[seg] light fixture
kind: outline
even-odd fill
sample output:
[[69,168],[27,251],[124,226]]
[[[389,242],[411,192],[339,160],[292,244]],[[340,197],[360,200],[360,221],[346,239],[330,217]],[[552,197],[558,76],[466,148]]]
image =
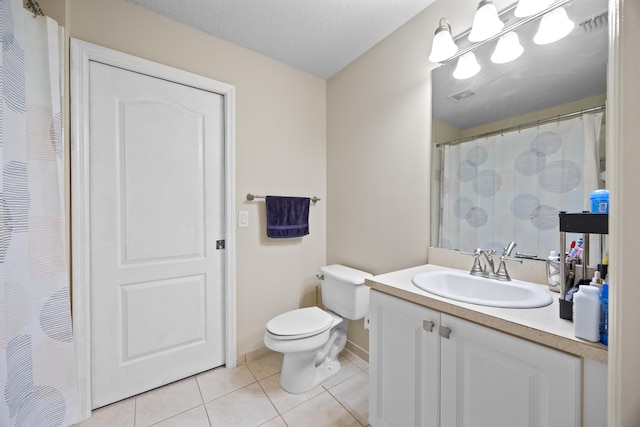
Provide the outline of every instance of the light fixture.
[[519,0],[518,4],[514,12],[515,17],[520,17],[518,18],[527,17],[538,13],[548,8],[552,4],[554,0]]
[[498,64],[508,63],[516,59],[521,56],[524,50],[523,46],[520,44],[518,35],[515,32],[511,31],[499,38],[497,45],[491,57],[491,61]]
[[453,74],[453,77],[460,80],[469,78],[475,75],[479,72],[481,68],[477,61],[474,52],[469,52],[459,57],[456,68]]
[[568,18],[566,10],[562,7],[560,7],[550,12],[542,17],[538,31],[534,37],[533,42],[539,45],[549,44],[561,39],[570,33],[576,24]]
[[477,11],[474,16],[472,28],[467,39],[471,42],[480,42],[498,34],[504,28],[504,24],[500,19],[496,8],[491,0],[482,0],[478,5]]
[[[576,25],[568,18],[565,6],[575,0],[519,0],[517,5],[512,6],[504,10],[505,23],[501,20],[496,8],[491,0],[483,0],[478,3],[471,30],[453,40],[451,32],[451,26],[445,18],[441,19],[434,36],[429,61],[445,64],[457,59],[457,64],[453,76],[457,79],[467,79],[477,74],[481,68],[473,52],[480,47],[497,40],[496,46],[491,58],[494,63],[501,64],[512,61],[521,56],[524,50],[515,31],[527,23],[540,20],[538,31],[533,40],[536,44],[548,44],[563,38],[571,32]],[[469,43],[462,42],[459,50],[457,45],[460,38],[467,34]]]
[[440,18],[439,25],[435,32],[433,40],[431,53],[429,57],[429,61],[436,63],[442,62],[454,55],[458,51],[458,47],[453,40],[451,33],[451,28],[449,23],[446,18]]

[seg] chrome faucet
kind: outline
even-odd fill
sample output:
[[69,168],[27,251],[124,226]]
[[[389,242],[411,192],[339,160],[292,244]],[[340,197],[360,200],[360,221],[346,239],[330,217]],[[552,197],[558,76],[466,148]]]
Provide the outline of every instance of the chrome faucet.
[[495,254],[495,250],[486,250],[478,248],[473,252],[474,260],[474,264],[470,273],[472,275],[490,278],[496,278],[496,274],[494,269],[493,256]]
[[496,278],[496,276],[493,259],[493,255],[495,254],[495,250],[480,250],[480,258],[484,261],[483,276],[489,278]]
[[499,265],[497,270],[495,270],[493,255],[495,255],[496,251],[477,248],[474,252],[469,254],[474,256],[474,261],[473,266],[470,272],[471,275],[504,281],[510,281],[511,279],[506,267],[506,261],[514,261],[522,263],[522,259],[515,259],[510,257],[513,250],[517,245],[515,242],[510,242],[503,250]]

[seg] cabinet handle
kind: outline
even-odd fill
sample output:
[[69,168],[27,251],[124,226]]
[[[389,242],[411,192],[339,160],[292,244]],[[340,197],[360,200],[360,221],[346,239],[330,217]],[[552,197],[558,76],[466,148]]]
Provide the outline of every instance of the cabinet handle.
[[428,332],[432,332],[435,325],[436,324],[432,321],[423,320],[423,329]]
[[439,328],[439,335],[443,338],[448,339],[450,338],[451,330],[450,328],[441,326]]

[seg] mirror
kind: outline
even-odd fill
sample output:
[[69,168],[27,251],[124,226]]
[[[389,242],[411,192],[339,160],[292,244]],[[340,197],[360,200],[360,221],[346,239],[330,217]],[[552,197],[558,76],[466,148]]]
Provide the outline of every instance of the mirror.
[[[432,159],[432,246],[438,246],[439,241],[441,188],[440,173],[441,150],[437,146],[451,142],[455,144],[502,130],[517,130],[546,119],[593,108],[602,108],[606,100],[606,74],[608,54],[608,41],[607,0],[582,0],[571,2],[564,6],[570,19],[576,24],[573,31],[563,39],[549,45],[537,45],[532,42],[539,25],[539,19],[527,23],[516,30],[525,52],[514,61],[504,64],[493,64],[490,59],[497,41],[488,42],[473,50],[482,69],[479,73],[467,80],[458,80],[452,77],[458,60],[449,61],[432,71]],[[604,169],[604,126],[600,126],[598,138],[601,164],[593,167]],[[546,234],[553,237],[548,247],[553,248],[558,246],[558,232]],[[500,18],[508,24],[513,12],[507,11]],[[456,41],[462,49],[468,43],[465,36]],[[534,254],[543,259],[549,252],[539,251]],[[474,249],[443,246],[448,249],[470,250]],[[598,179],[605,176],[598,174]]]

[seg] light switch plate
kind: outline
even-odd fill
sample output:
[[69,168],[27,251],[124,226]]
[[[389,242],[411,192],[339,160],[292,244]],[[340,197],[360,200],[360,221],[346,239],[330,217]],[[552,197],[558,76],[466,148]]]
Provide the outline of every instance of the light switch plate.
[[241,228],[248,228],[249,226],[249,216],[248,211],[239,211],[238,222],[238,227]]

